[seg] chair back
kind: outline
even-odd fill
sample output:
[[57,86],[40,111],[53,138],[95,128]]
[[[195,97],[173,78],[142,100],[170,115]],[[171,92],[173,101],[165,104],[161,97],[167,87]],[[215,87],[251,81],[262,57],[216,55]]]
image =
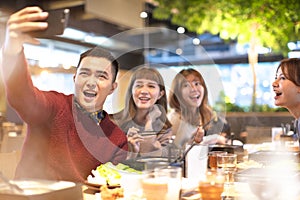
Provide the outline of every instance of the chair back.
[[9,179],[13,179],[14,177],[16,168],[18,163],[20,159],[20,151],[14,151],[10,152],[0,152],[0,170],[4,176],[8,178]]

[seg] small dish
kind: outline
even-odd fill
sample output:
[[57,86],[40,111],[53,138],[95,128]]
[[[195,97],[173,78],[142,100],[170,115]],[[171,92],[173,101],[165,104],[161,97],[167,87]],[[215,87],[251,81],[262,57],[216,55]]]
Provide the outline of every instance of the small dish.
[[42,180],[38,179],[25,179],[23,180],[11,180],[12,183],[17,185],[24,191],[21,193],[14,194],[11,190],[5,183],[0,183],[0,200],[10,200],[14,199],[23,200],[41,200],[39,199],[48,200],[53,199],[57,200],[74,199],[83,200],[82,193],[82,185],[73,182],[63,181]]

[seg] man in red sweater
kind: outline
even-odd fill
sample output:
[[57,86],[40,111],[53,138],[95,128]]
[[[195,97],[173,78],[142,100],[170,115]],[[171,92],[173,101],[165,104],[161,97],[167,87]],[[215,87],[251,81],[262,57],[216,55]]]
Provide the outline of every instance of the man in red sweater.
[[23,43],[39,44],[38,40],[29,35],[28,31],[45,30],[48,24],[44,22],[49,13],[43,11],[38,7],[27,7],[11,15],[7,23],[7,32],[1,55],[1,68],[8,101],[28,126],[28,131],[22,151],[21,159],[16,171],[16,178],[36,178],[56,180],[65,180],[77,182],[83,182],[94,168],[103,163],[110,162],[117,163],[126,159],[128,149],[126,135],[109,118],[108,114],[103,109],[103,105],[107,96],[113,92],[117,86],[116,80],[119,64],[110,53],[98,47],[92,49],[82,54],[80,58],[76,73],[74,76],[75,90],[74,94],[68,95],[53,91],[42,91],[33,86],[28,66],[23,50]]

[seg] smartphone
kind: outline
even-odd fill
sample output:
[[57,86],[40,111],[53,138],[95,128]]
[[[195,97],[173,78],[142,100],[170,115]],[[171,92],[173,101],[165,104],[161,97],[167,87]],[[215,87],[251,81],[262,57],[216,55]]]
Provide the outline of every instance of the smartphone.
[[51,10],[47,11],[49,14],[47,20],[46,18],[46,22],[48,22],[48,26],[47,29],[40,31],[34,31],[28,33],[33,37],[38,38],[49,38],[56,35],[62,35],[67,25],[69,18],[70,10],[68,9],[57,9],[55,10]]

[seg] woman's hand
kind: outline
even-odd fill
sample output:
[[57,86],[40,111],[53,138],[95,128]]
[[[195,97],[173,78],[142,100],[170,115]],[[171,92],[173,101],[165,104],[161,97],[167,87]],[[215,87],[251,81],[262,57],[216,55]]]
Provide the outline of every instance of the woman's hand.
[[226,144],[227,138],[226,140],[226,136],[225,138],[224,136],[220,134],[217,139],[216,143],[219,144]]
[[47,22],[40,22],[46,20],[48,16],[48,12],[43,12],[40,8],[35,6],[36,7],[27,7],[21,10],[16,12],[10,16],[7,22],[7,28],[6,37],[3,50],[5,54],[18,54],[22,49],[24,43],[39,44],[39,41],[28,34],[28,32],[33,31],[43,30],[47,28],[48,24]]
[[129,129],[127,133],[127,137],[129,145],[129,149],[131,152],[138,153],[140,150],[140,142],[144,141],[142,136],[138,134],[139,129],[135,128],[136,127],[133,127],[129,128]]
[[200,143],[203,141],[204,133],[204,128],[203,130],[202,126],[199,126],[196,131],[193,135],[194,135],[193,140],[193,142]]

